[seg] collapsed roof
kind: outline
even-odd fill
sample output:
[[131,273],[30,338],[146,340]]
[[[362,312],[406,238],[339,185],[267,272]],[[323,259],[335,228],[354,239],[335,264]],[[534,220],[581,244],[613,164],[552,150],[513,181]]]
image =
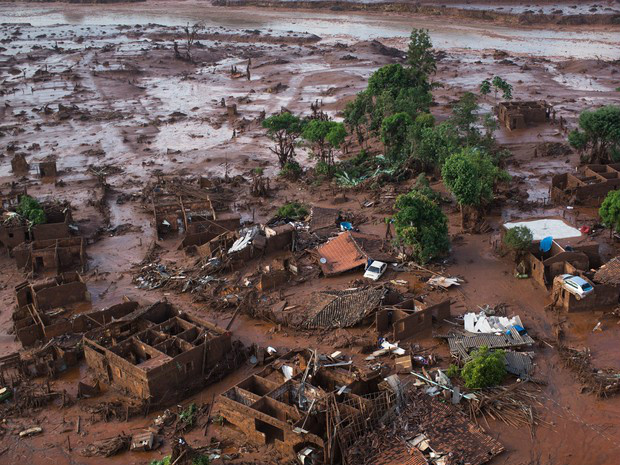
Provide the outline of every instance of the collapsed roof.
[[386,242],[378,236],[350,231],[341,234],[318,248],[319,262],[322,271],[326,276],[338,274],[364,266],[370,260],[376,260],[391,263],[396,261],[394,257],[387,251]]

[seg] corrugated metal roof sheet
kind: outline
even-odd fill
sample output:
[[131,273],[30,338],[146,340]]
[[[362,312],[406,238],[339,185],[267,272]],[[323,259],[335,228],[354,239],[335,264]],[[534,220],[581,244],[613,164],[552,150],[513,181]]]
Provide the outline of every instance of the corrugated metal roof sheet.
[[532,345],[535,341],[528,334],[520,335],[516,331],[508,335],[504,334],[500,335],[484,334],[469,336],[456,335],[447,337],[451,353],[456,354],[462,353],[459,346],[460,345],[468,352],[472,349],[476,349],[485,346],[491,349],[499,349]]

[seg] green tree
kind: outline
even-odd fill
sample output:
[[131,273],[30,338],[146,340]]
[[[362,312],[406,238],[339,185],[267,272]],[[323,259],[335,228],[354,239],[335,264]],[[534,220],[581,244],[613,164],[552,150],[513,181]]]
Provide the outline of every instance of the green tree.
[[418,29],[414,28],[411,33],[407,56],[407,63],[412,67],[418,69],[427,76],[436,73],[436,61],[432,49],[432,44],[428,30]]
[[369,116],[373,111],[373,99],[371,94],[367,91],[363,91],[358,93],[355,99],[347,104],[344,111],[344,122],[351,130],[355,132],[359,144],[362,145],[367,136],[370,121]]
[[493,188],[496,181],[504,177],[505,173],[494,165],[490,157],[484,152],[478,149],[467,147],[449,157],[444,164],[442,171],[443,182],[455,197],[461,208],[462,227],[465,227],[465,220],[464,207],[474,208],[482,206],[493,199]]
[[441,168],[448,157],[457,151],[460,145],[458,134],[455,127],[451,123],[445,122],[436,126],[423,128],[420,132],[419,141],[413,140],[414,148],[412,152],[412,157],[420,163],[423,170]]
[[39,202],[35,199],[27,195],[22,195],[20,201],[16,209],[17,213],[28,221],[29,221],[31,225],[42,224],[46,222],[46,216],[44,211],[42,207]]
[[284,167],[286,163],[293,160],[295,156],[295,144],[302,131],[303,125],[300,118],[288,112],[277,114],[265,119],[262,123],[263,128],[267,129],[268,136],[275,142],[275,147],[270,147],[270,149],[278,158],[280,168]]
[[620,190],[613,190],[608,193],[599,210],[599,214],[604,225],[610,228],[610,235],[615,231],[620,230]]
[[461,376],[465,382],[465,386],[470,389],[477,389],[495,386],[501,383],[506,375],[505,352],[501,350],[490,351],[488,347],[484,346],[479,349],[472,352],[472,359],[464,365],[461,371]]
[[579,150],[586,155],[584,160],[588,163],[599,163],[603,164],[615,161],[620,160],[620,106],[609,105],[590,111],[584,111],[580,114],[579,121],[579,129],[571,132],[568,139],[571,146]]
[[495,76],[492,81],[493,86],[495,91],[495,99],[497,102],[497,95],[498,91],[502,91],[502,98],[505,100],[512,100],[512,89],[513,91],[512,85],[499,76]]
[[408,135],[409,128],[413,125],[413,119],[406,113],[397,113],[384,119],[382,125],[381,134],[381,138],[385,148],[386,156],[392,160],[400,159],[405,151]]
[[526,226],[516,226],[516,227],[509,229],[504,236],[503,241],[507,247],[516,253],[516,259],[519,260],[519,257],[531,247],[533,239],[533,232]]
[[313,147],[313,152],[319,161],[326,163],[330,166],[333,165],[333,157],[334,149],[338,148],[344,141],[346,136],[346,130],[343,123],[321,120],[311,120],[305,126],[302,133],[302,137],[307,141],[311,143]]
[[408,114],[413,120],[420,114],[428,114],[432,101],[432,93],[420,86],[415,87],[410,87],[400,90],[394,99],[393,104],[393,108],[395,113],[403,112]]
[[380,95],[383,91],[388,91],[395,99],[402,89],[420,87],[430,92],[430,85],[427,80],[425,75],[419,70],[411,68],[406,68],[399,64],[389,64],[380,68],[370,76],[367,89],[370,94],[374,96]]
[[463,139],[466,145],[476,145],[480,139],[480,133],[477,126],[479,118],[477,112],[479,108],[477,101],[477,97],[471,92],[465,92],[458,101],[452,108],[452,116],[451,121],[457,129],[460,135]]
[[397,211],[393,218],[397,238],[401,244],[411,249],[411,255],[420,263],[425,263],[434,258],[445,255],[449,249],[449,239],[447,218],[436,203],[418,191],[413,191],[407,194],[399,195],[394,206]]
[[479,88],[480,94],[485,96],[489,94],[491,91],[492,85],[490,80],[488,79],[484,79]]
[[426,177],[425,173],[420,173],[416,179],[412,189],[422,194],[434,202],[438,204],[441,200],[441,196],[437,191],[433,191],[427,178]]

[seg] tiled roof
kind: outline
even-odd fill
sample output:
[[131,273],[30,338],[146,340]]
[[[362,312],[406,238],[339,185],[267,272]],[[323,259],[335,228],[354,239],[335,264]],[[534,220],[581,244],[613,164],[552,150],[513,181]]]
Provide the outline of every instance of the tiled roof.
[[325,275],[331,275],[340,273],[360,267],[366,264],[367,258],[363,251],[357,245],[353,237],[351,232],[345,232],[321,246],[318,250],[320,261],[320,267]]
[[605,264],[595,273],[594,277],[594,281],[598,283],[616,285],[620,284],[620,257],[616,257],[611,260]]
[[386,243],[379,237],[350,231],[341,234],[318,248],[318,254],[320,258],[320,267],[325,275],[332,275],[355,269],[366,264],[367,260],[370,259],[391,262],[395,261],[391,255],[381,250]]

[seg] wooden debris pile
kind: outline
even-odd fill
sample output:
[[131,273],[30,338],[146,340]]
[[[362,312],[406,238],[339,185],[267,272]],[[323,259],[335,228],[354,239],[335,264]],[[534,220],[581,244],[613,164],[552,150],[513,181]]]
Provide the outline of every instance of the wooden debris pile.
[[405,398],[403,406],[397,414],[387,419],[377,427],[367,431],[345,451],[343,463],[353,465],[364,465],[390,463],[467,463],[473,465],[480,465],[489,461],[504,450],[503,446],[471,421],[458,407],[447,402],[440,396],[433,397],[426,394],[424,389],[408,388],[404,394]]
[[468,403],[471,418],[475,421],[482,417],[488,425],[488,418],[501,421],[506,424],[515,428],[528,427],[533,435],[534,426],[540,425],[542,421],[534,406],[535,404],[542,405],[536,396],[540,389],[531,383],[518,382],[506,387],[500,386],[476,393],[476,398]]
[[145,413],[148,405],[144,402],[131,399],[124,399],[107,402],[102,402],[92,405],[84,406],[83,411],[90,413],[92,422],[103,421],[107,422],[112,421],[127,421],[128,419]]
[[611,369],[597,369],[592,364],[591,353],[589,349],[579,350],[558,344],[558,352],[565,366],[575,372],[582,386],[582,392],[592,393],[600,398],[604,398],[612,396],[620,392],[620,373]]
[[121,452],[128,450],[131,443],[131,436],[120,434],[120,435],[94,442],[80,451],[80,455],[87,457],[99,456],[106,457],[110,457],[118,454]]
[[10,402],[2,405],[0,412],[0,416],[4,417],[17,416],[24,416],[33,411],[41,408],[47,405],[51,402],[57,399],[62,399],[62,406],[70,402],[69,397],[65,392],[60,392],[52,390],[49,383],[41,383],[23,382],[12,388],[13,390],[13,395]]

